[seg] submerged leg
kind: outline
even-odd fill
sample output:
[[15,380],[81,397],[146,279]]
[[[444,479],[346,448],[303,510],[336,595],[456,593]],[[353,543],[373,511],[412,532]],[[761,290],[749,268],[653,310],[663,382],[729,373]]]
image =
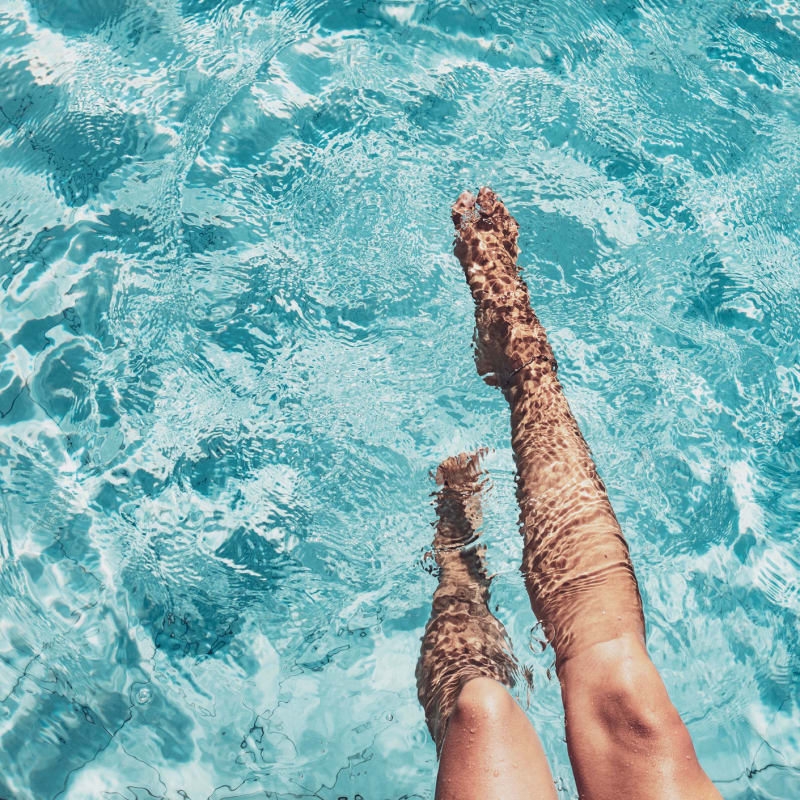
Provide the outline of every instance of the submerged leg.
[[479,493],[482,485],[476,456],[463,455],[443,461],[435,476],[441,487],[435,499],[438,518],[434,540],[435,559],[439,568],[439,584],[434,594],[432,614],[426,627],[417,671],[418,693],[440,759],[436,800],[556,800],[554,785],[541,745],[531,724],[506,687],[513,686],[516,667],[503,625],[489,611],[489,581],[483,561],[483,548],[476,543],[481,517]]
[[524,543],[523,572],[532,606],[553,646],[565,706],[567,742],[581,798],[647,800],[720,797],[700,767],[689,737],[646,651],[641,600],[628,548],[588,449],[556,377],[556,362],[544,330],[531,308],[528,290],[517,268],[517,224],[492,191],[483,188],[477,199],[468,193],[461,194],[452,210],[457,232],[455,252],[462,265],[476,305],[478,370],[490,384],[500,386],[511,409],[512,444],[518,471],[517,492]]

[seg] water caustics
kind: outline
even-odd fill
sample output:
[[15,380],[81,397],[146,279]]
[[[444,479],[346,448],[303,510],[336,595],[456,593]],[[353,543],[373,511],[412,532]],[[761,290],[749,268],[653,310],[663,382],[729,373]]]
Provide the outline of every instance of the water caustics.
[[539,729],[563,798],[575,797],[564,744],[559,695],[524,592],[507,408],[476,376],[470,348],[474,306],[453,253],[449,206],[461,189],[491,184],[520,223],[521,263],[536,312],[551,337],[565,391],[593,453],[628,542],[642,593],[651,652],[695,741],[701,762],[726,799],[768,800],[799,795],[800,732],[800,455],[800,7],[790,2],[666,2],[193,0],[6,0],[0,11],[0,798],[24,800],[103,798],[302,798],[384,800],[431,797],[435,753],[416,694],[415,665],[431,604],[432,471],[445,457],[488,447],[479,566],[522,675],[515,688]]

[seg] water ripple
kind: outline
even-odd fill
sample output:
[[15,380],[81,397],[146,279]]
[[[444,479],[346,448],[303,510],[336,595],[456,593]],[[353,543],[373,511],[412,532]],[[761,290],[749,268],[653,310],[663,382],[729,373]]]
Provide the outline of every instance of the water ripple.
[[470,350],[472,304],[451,256],[448,207],[458,190],[487,182],[497,187],[520,220],[524,267],[538,313],[552,335],[568,396],[592,447],[633,551],[647,608],[652,652],[695,739],[701,760],[727,798],[791,797],[798,777],[798,494],[800,165],[800,13],[790,4],[457,1],[191,0],[169,2],[10,0],[0,11],[0,548],[0,795],[28,799],[148,796],[429,797],[435,760],[414,689],[414,664],[434,585],[420,565],[431,539],[430,468],[446,455],[488,445],[495,490],[487,501],[485,534],[498,612],[537,684],[531,708],[565,799],[573,796],[556,686],[546,678],[553,655],[527,649],[533,623],[521,583],[507,412],[476,378]]

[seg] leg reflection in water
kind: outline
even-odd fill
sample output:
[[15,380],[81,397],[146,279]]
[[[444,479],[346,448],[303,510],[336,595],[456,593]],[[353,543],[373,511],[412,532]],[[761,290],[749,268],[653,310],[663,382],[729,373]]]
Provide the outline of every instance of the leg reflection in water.
[[[477,367],[486,382],[501,389],[510,409],[512,446],[518,472],[517,495],[523,539],[523,573],[532,607],[554,649],[564,705],[568,750],[581,800],[708,800],[720,797],[698,763],[692,742],[646,650],[641,599],[628,548],[603,485],[556,375],[556,361],[544,331],[532,309],[528,289],[518,270],[517,223],[492,191],[484,187],[477,197],[464,192],[454,204],[455,250],[475,302]],[[426,629],[418,673],[419,694],[440,755],[437,798],[483,799],[555,797],[552,781],[538,739],[524,714],[507,692],[514,670],[502,626],[489,614],[481,553],[450,548],[451,537],[474,538],[479,472],[475,456],[445,460],[439,469],[438,526],[434,544],[441,571],[432,617]]]

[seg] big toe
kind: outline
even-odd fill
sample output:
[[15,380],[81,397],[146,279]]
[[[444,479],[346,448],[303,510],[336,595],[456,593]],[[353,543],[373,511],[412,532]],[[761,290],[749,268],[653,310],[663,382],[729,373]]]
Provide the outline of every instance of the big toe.
[[491,216],[498,207],[502,208],[502,204],[496,194],[488,187],[485,186],[480,189],[477,200],[480,211],[482,215]]
[[460,227],[465,216],[469,216],[474,212],[476,199],[474,195],[469,191],[465,189],[459,196],[452,207],[452,217],[456,227]]

